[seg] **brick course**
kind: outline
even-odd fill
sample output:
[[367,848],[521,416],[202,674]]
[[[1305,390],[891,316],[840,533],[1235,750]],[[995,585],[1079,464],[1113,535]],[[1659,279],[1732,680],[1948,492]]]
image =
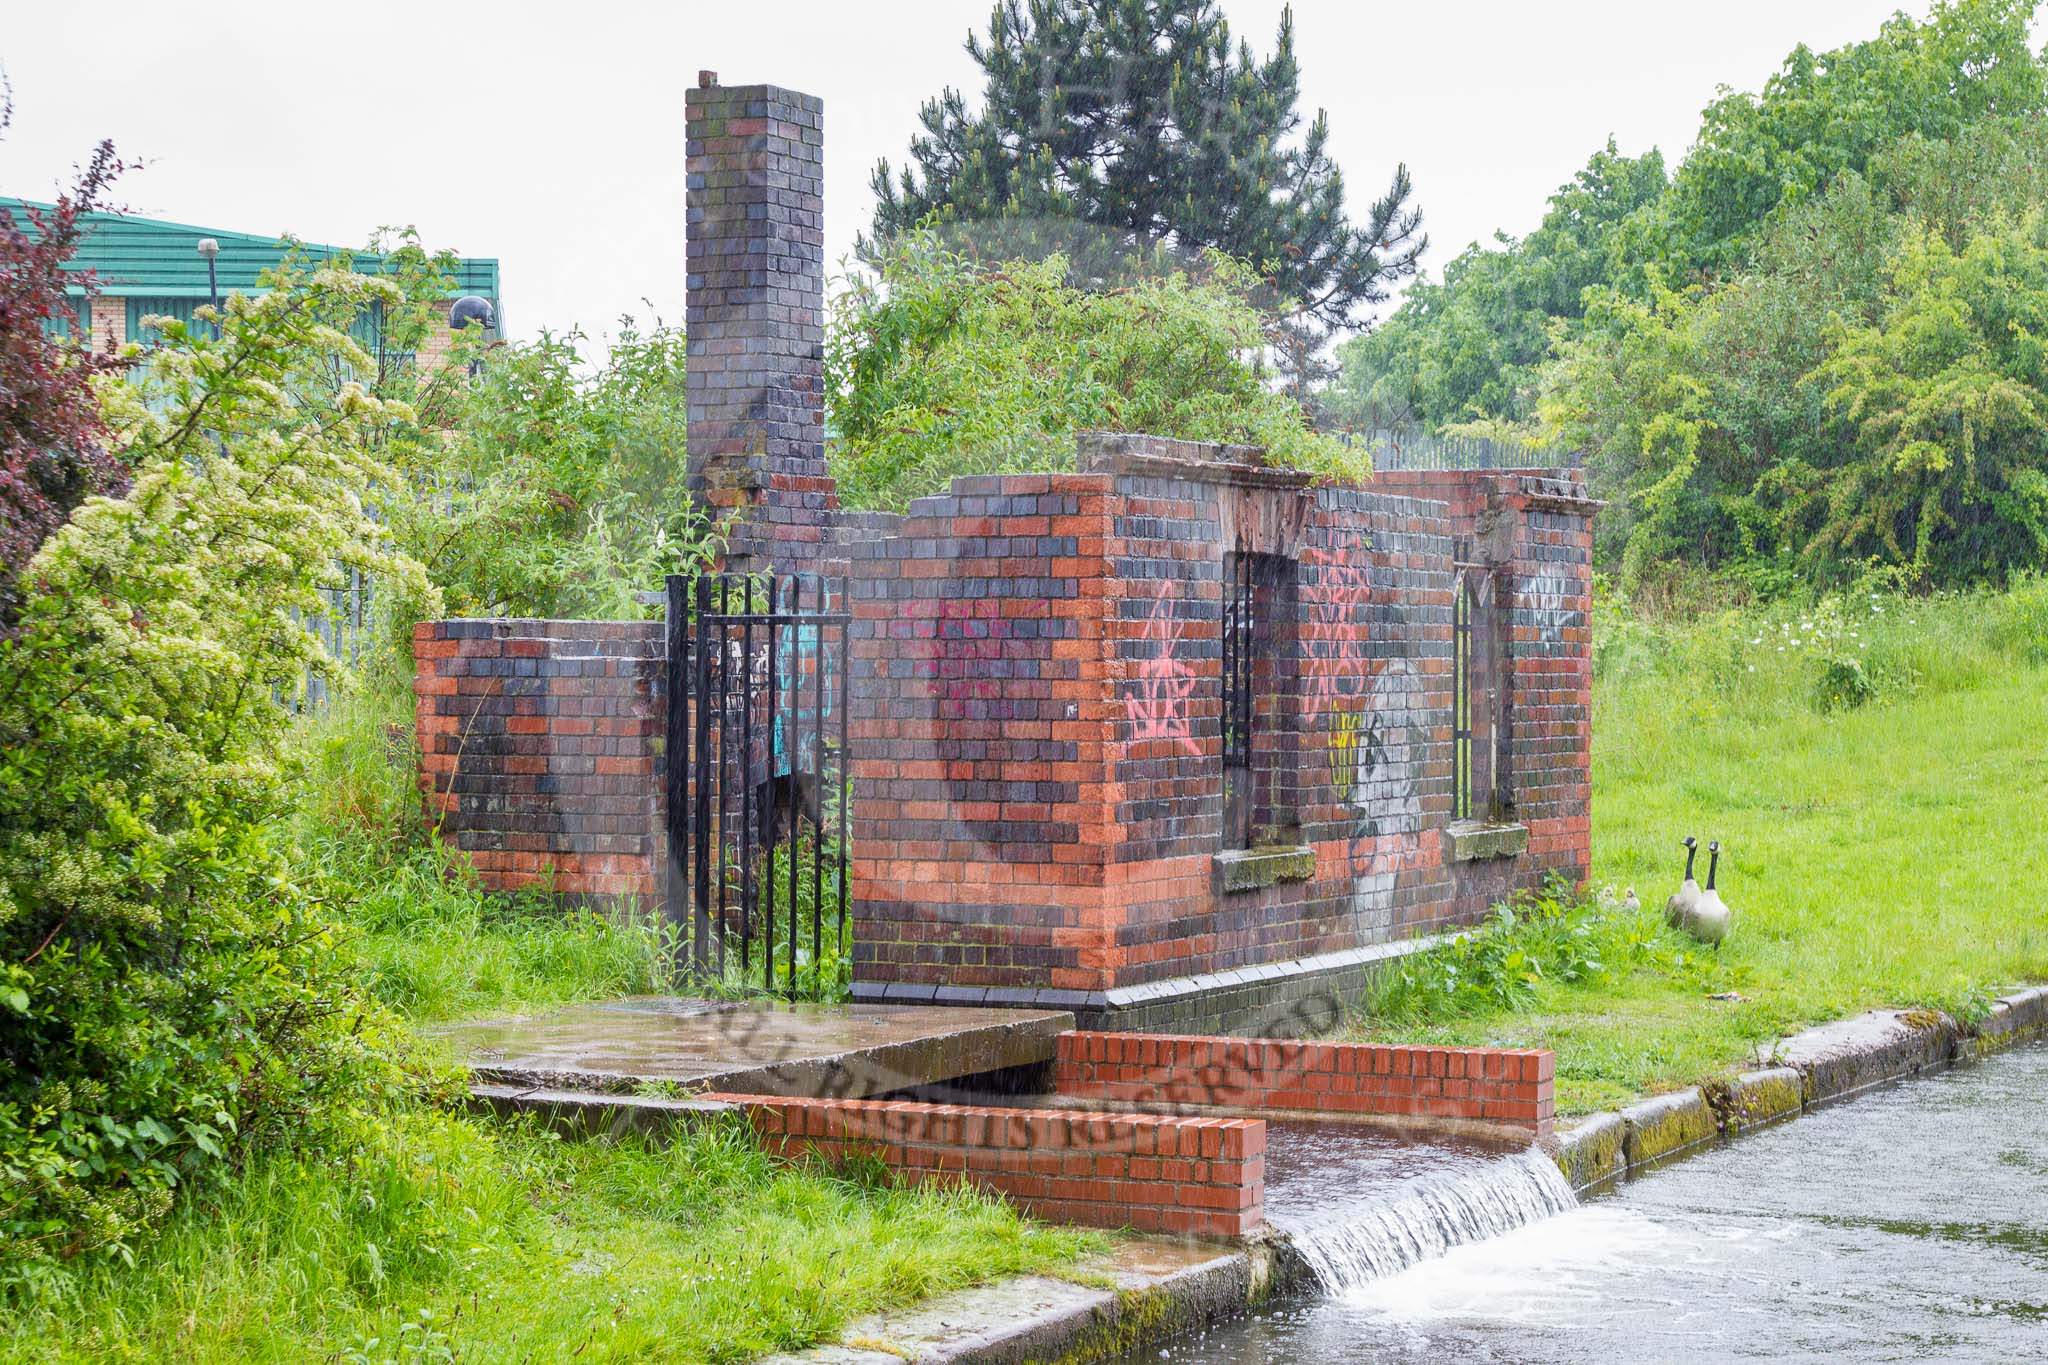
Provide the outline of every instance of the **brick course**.
[[659,623],[478,620],[424,622],[414,629],[420,781],[429,812],[449,845],[465,853],[485,886],[500,892],[548,886],[560,895],[608,901],[654,896],[665,852],[658,809],[664,649]]
[[1267,1125],[1260,1119],[1196,1118],[1058,1110],[714,1094],[703,1097],[739,1105],[767,1150],[791,1159],[816,1158],[835,1163],[857,1154],[875,1158],[911,1180],[965,1181],[1001,1193],[1034,1216],[1065,1223],[1212,1238],[1239,1238],[1262,1224]]
[[1196,1104],[1233,1108],[1480,1121],[1547,1135],[1554,1127],[1554,1057],[1549,1051],[1254,1040],[1119,1032],[1069,1032],[1058,1039],[1054,1089],[1077,1098],[1136,1104]]

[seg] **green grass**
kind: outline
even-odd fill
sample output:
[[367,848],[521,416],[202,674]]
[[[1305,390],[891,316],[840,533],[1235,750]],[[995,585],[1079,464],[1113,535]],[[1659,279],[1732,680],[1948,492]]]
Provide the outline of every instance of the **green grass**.
[[[1581,1112],[1696,1081],[1731,1064],[1768,1055],[1777,1037],[1812,1023],[1871,1007],[1929,1005],[1968,1015],[1983,1008],[1989,988],[2048,977],[2048,667],[2048,585],[2037,580],[2011,593],[1720,613],[1662,626],[1608,610],[1599,623],[1594,732],[1594,885],[1634,886],[1644,904],[1639,931],[1653,947],[1577,980],[1540,979],[1512,1002],[1388,1000],[1358,1027],[1369,1036],[1547,1046],[1558,1052],[1560,1109]],[[1721,890],[1738,915],[1734,934],[1718,954],[1699,949],[1661,926],[1661,905],[1682,875],[1682,836],[1722,840]],[[1589,914],[1610,939],[1620,916]],[[1854,698],[1839,696],[1843,675],[1860,678]]]
[[[840,1172],[773,1163],[738,1122],[684,1135],[664,1150],[637,1142],[560,1142],[522,1125],[419,1107],[401,1108],[347,1160],[278,1152],[257,1157],[219,1189],[189,1195],[135,1263],[36,1267],[28,1278],[0,1286],[0,1365],[18,1361],[434,1362],[439,1361],[738,1361],[827,1339],[859,1315],[1011,1273],[1061,1270],[1102,1239],[1030,1223],[1000,1201],[965,1188],[894,1188],[879,1170]],[[419,824],[401,690],[385,688],[342,704],[309,724],[306,794],[292,830],[301,870],[326,888],[367,992],[414,1024],[674,988],[667,946],[657,926],[564,912],[542,895],[490,898],[446,859]]]
[[964,1189],[911,1189],[774,1165],[735,1124],[690,1135],[664,1151],[632,1143],[563,1143],[505,1126],[425,1113],[403,1120],[380,1155],[351,1165],[269,1159],[244,1174],[221,1196],[185,1205],[135,1269],[113,1263],[43,1280],[40,1293],[16,1301],[0,1361],[735,1361],[828,1338],[861,1314],[995,1276],[1058,1266],[1091,1239],[1025,1223],[997,1201]]

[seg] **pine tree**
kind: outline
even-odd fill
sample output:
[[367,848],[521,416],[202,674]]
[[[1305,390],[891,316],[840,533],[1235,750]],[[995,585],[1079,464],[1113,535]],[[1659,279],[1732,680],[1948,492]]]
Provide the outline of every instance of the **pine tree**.
[[1219,249],[1266,270],[1278,295],[1292,302],[1292,326],[1320,336],[1349,322],[1356,307],[1384,300],[1390,284],[1413,273],[1426,240],[1403,165],[1360,227],[1346,220],[1342,175],[1329,158],[1325,115],[1302,126],[1291,10],[1283,13],[1273,55],[1259,62],[1245,42],[1233,46],[1227,22],[1210,0],[1000,0],[985,40],[970,34],[966,48],[987,75],[983,110],[970,114],[960,93],[950,88],[924,105],[909,164],[897,175],[885,160],[876,167],[874,239],[891,236],[936,215],[956,244],[969,235],[991,255],[1031,255],[1064,249],[1082,275],[1115,274],[1111,261]]

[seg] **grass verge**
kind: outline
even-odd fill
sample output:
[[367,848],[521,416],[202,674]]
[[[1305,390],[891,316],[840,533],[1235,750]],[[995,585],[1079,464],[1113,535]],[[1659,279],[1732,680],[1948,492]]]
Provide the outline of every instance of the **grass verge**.
[[[1550,1047],[1558,1053],[1560,1110],[1586,1112],[1699,1080],[1731,1064],[1768,1057],[1777,1038],[1800,1027],[1862,1009],[1925,1004],[1971,1018],[1999,986],[2048,977],[2048,749],[2048,584],[2035,579],[2006,594],[1981,593],[1933,600],[1875,598],[1712,614],[1681,623],[1646,621],[1612,605],[1599,621],[1594,724],[1594,883],[1637,890],[1643,912],[1549,902],[1491,930],[1493,947],[1416,963],[1384,988],[1357,1032],[1377,1038]],[[1682,836],[1722,840],[1721,890],[1738,915],[1732,938],[1716,953],[1663,928],[1661,906],[1683,872]],[[1550,952],[1551,941],[1583,929],[1594,968]]]
[[51,1278],[17,1304],[0,1361],[270,1362],[595,1361],[737,1361],[826,1339],[858,1315],[994,1276],[1057,1266],[1090,1242],[1085,1236],[1025,1223],[998,1201],[965,1189],[908,1188],[774,1165],[736,1122],[687,1135],[665,1150],[634,1143],[561,1143],[524,1128],[424,1112],[407,1118],[374,1157],[336,1164],[273,1159],[247,1170],[218,1197],[187,1204],[135,1268],[110,1263]]

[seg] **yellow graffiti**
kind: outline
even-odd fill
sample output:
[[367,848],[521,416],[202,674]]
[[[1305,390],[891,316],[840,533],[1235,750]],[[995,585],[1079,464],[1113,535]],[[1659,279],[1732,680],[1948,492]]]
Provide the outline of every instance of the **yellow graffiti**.
[[1328,745],[1328,757],[1332,784],[1341,798],[1351,790],[1358,770],[1359,748],[1364,730],[1362,713],[1354,712],[1332,713]]

